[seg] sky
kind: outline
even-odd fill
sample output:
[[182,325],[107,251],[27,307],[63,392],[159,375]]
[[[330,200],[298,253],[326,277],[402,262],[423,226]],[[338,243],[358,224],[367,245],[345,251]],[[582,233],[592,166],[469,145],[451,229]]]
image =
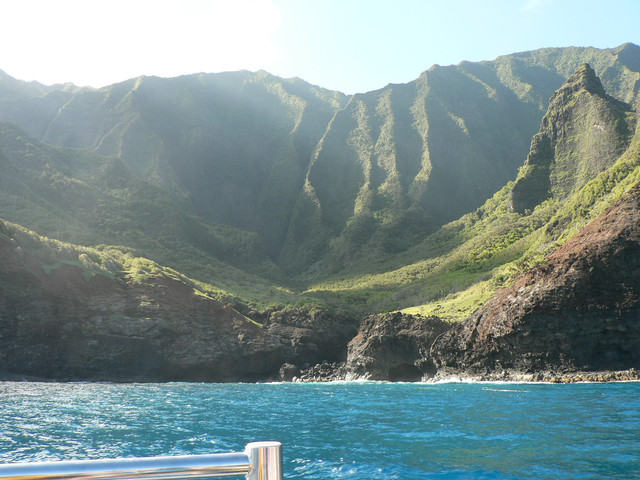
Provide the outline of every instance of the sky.
[[282,77],[299,77],[313,84],[350,94],[378,89],[390,83],[407,83],[435,64],[450,65],[465,61],[492,60],[501,55],[547,47],[588,46],[611,48],[629,42],[640,45],[640,0],[113,0],[0,0],[0,69],[18,79],[49,84],[70,82],[83,86],[101,87],[142,75],[170,77],[193,73],[238,70],[264,70]]

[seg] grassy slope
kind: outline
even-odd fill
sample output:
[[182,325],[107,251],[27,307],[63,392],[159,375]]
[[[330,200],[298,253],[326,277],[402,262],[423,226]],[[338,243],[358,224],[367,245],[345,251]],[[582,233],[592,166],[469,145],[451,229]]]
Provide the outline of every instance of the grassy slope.
[[[16,258],[24,260],[26,253],[31,260],[40,259],[42,269],[47,276],[64,265],[71,265],[81,269],[86,282],[96,275],[102,275],[118,282],[129,284],[145,284],[150,287],[163,284],[162,278],[169,278],[191,287],[196,295],[234,305],[234,300],[227,291],[190,278],[175,270],[161,265],[148,259],[133,255],[128,249],[111,246],[100,246],[96,248],[80,246],[42,236],[19,225],[0,219],[0,238],[14,247]],[[30,297],[37,287],[37,282],[29,287],[21,283],[17,288],[11,283],[0,282],[0,293],[29,301],[34,300]]]

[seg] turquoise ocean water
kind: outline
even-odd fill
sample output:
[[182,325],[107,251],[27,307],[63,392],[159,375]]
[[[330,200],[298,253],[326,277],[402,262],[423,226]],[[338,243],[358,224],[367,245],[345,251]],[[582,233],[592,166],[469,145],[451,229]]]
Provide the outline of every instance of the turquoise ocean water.
[[640,383],[552,385],[530,384],[399,384],[377,383],[288,384],[93,384],[19,383],[0,383],[0,462],[163,455],[242,451],[247,442],[267,440],[283,442],[285,479],[640,479]]

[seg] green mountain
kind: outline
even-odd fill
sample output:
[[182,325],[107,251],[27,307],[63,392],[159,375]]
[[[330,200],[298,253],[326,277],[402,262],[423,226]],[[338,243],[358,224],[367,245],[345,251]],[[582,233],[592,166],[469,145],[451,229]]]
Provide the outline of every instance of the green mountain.
[[[635,128],[634,102],[640,89],[640,47],[627,43],[614,49],[575,48],[547,49],[504,56],[493,61],[433,67],[412,82],[352,96],[322,89],[298,79],[281,79],[262,71],[193,75],[169,79],[141,77],[97,90],[66,85],[45,86],[0,75],[0,134],[0,217],[52,238],[85,246],[115,245],[209,285],[220,299],[259,319],[288,304],[346,311],[352,319],[362,314],[427,304],[423,310],[461,319],[515,273],[540,260],[549,245],[561,240],[605,203],[613,186],[608,183],[588,204],[586,190],[602,172],[611,172],[629,145]],[[560,123],[571,125],[580,134],[553,130]],[[566,209],[579,204],[583,210],[574,215]]]
[[521,169],[511,194],[511,211],[522,212],[532,209],[547,198],[564,199],[577,191],[620,156],[628,146],[635,122],[635,114],[630,106],[607,95],[598,77],[588,64],[583,64],[551,98],[549,110],[543,119],[541,131],[534,136],[525,166]]
[[[230,225],[249,231],[256,232],[274,258],[286,230],[291,207],[303,183],[308,159],[335,111],[342,107],[346,97],[338,92],[329,92],[297,80],[282,80],[266,73],[234,72],[215,75],[198,75],[168,79],[142,77],[98,90],[79,90],[69,97],[55,91],[61,97],[58,110],[43,121],[26,122],[9,114],[0,115],[2,119],[19,124],[39,141],[70,148],[89,150],[104,156],[117,158],[133,176],[160,187],[195,214],[210,223]],[[37,105],[50,102],[51,93],[38,98]]]
[[520,169],[515,181],[511,181],[476,210],[443,226],[406,252],[379,261],[314,285],[313,293],[328,299],[336,295],[352,303],[359,302],[369,310],[401,308],[409,312],[462,320],[483,304],[495,290],[543,260],[545,255],[565,242],[640,179],[637,122],[637,109],[606,94],[599,79],[588,65],[584,63],[552,97],[538,133],[534,135],[526,162]]
[[442,225],[475,209],[509,181],[514,179],[548,105],[549,98],[582,63],[592,63],[609,93],[626,102],[632,101],[639,88],[638,77],[640,49],[632,44],[611,50],[581,49],[550,49],[501,57],[492,62],[463,62],[457,66],[432,68],[408,85],[391,85],[379,91],[354,96],[343,110],[337,112],[312,159],[297,216],[293,216],[292,231],[308,232],[310,219],[316,219],[313,240],[308,242],[299,234],[294,236],[287,251],[296,251],[295,245],[303,245],[303,256],[315,245],[320,259],[316,268],[327,273],[351,268],[409,248]]

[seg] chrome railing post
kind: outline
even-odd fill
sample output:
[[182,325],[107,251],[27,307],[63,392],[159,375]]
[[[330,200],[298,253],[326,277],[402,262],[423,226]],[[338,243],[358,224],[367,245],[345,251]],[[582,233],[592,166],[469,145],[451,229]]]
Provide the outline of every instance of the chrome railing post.
[[251,464],[251,469],[247,476],[247,480],[283,480],[282,446],[280,442],[270,441],[272,442],[253,442],[246,445],[245,452]]

